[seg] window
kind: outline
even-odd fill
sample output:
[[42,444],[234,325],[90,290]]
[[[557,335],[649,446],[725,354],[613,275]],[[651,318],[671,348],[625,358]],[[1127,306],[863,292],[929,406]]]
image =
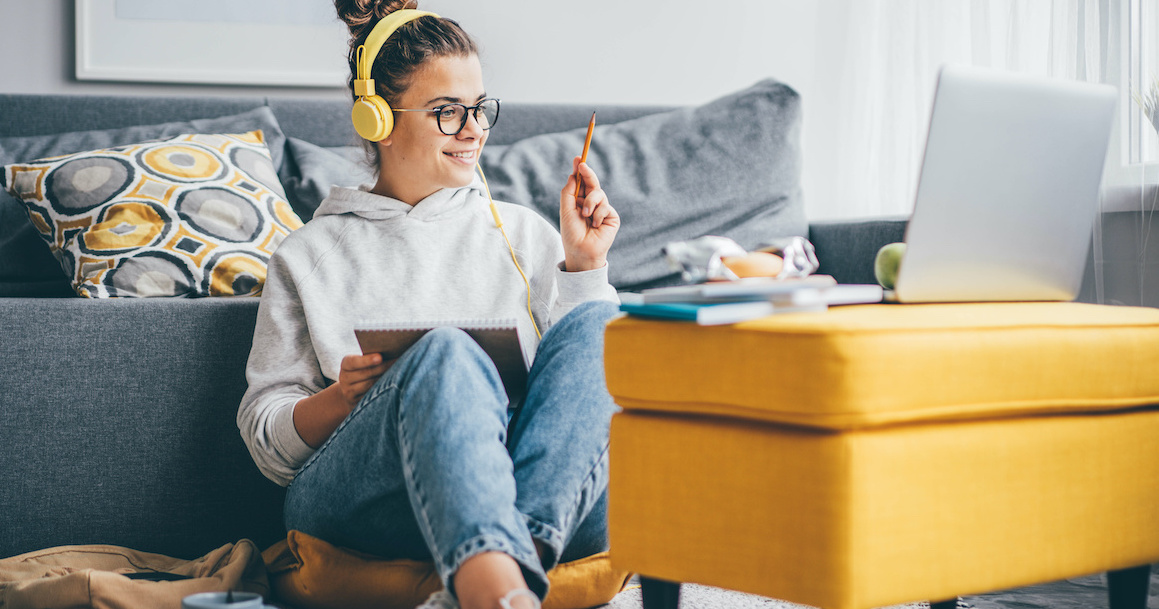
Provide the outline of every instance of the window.
[[[1129,0],[1126,29],[1125,76],[1124,87],[1130,87],[1132,103],[1127,109],[1123,124],[1128,136],[1124,139],[1130,164],[1149,164],[1159,162],[1159,87],[1159,4],[1152,0]],[[1149,116],[1142,105],[1148,106],[1152,109]]]
[[1107,212],[1151,212],[1159,200],[1159,138],[1153,119],[1159,123],[1159,107],[1150,117],[1144,107],[1151,98],[1159,104],[1159,0],[1100,0],[1103,5],[1111,14],[1104,58],[1106,69],[1106,81],[1120,89],[1120,112],[1109,149],[1102,195],[1102,211]]

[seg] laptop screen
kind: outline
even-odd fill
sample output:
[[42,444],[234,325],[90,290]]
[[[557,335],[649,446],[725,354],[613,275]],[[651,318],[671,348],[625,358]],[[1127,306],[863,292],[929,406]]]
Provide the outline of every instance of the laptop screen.
[[1098,195],[1117,99],[1117,90],[1109,86],[1028,76],[969,67],[947,66],[940,71],[913,214],[906,232],[907,251],[898,274],[896,298],[904,302],[1074,300],[1080,287],[1098,205]]

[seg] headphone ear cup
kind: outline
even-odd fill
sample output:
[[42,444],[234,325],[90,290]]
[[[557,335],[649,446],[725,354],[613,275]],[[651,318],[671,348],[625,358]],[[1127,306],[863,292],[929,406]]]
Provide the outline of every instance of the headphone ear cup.
[[353,124],[357,133],[368,141],[377,142],[387,138],[393,129],[393,113],[387,103],[382,97],[375,95],[360,98],[354,103],[351,114]]

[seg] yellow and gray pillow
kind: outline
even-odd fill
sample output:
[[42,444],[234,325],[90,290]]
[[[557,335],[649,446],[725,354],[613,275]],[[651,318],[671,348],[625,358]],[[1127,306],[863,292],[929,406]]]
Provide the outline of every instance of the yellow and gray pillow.
[[68,275],[77,294],[87,297],[210,296],[260,295],[268,259],[285,235],[303,224],[286,201],[261,130],[235,134],[184,134],[165,140],[102,149],[8,165],[3,174],[6,190],[25,205],[29,219]]

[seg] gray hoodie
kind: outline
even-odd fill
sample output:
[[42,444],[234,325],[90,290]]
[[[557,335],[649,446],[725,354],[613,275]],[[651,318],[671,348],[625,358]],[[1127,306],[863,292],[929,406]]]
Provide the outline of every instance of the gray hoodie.
[[[296,402],[336,382],[343,356],[361,353],[352,329],[358,323],[515,318],[526,354],[534,354],[538,341],[527,314],[527,289],[491,214],[479,180],[468,187],[438,191],[413,206],[359,189],[334,187],[308,224],[288,235],[271,258],[258,312],[253,344],[246,370],[248,385],[236,418],[242,437],[261,472],[284,487],[314,451],[298,435],[291,416]],[[581,302],[598,299],[619,302],[604,269],[573,273],[562,272],[563,252],[560,233],[539,215],[524,207],[496,201],[508,237],[531,287],[531,307],[541,332]]]

